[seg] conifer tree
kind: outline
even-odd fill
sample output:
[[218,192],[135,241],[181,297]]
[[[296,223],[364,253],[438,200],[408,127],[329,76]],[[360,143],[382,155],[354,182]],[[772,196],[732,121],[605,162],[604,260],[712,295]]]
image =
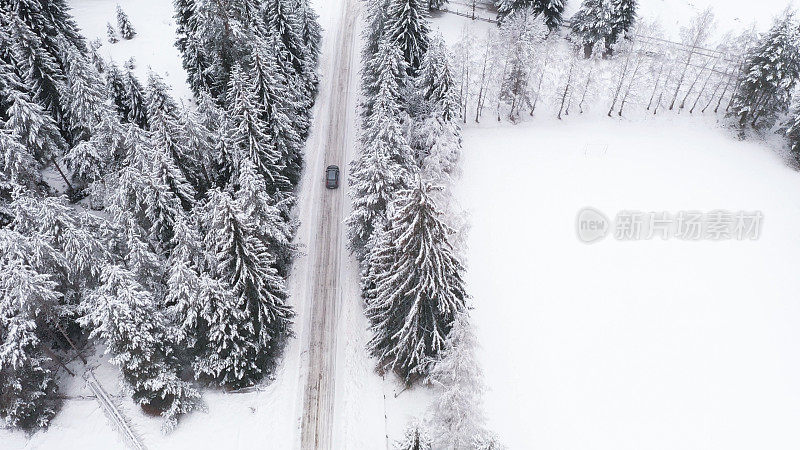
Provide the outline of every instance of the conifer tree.
[[21,144],[19,137],[12,132],[7,130],[0,129],[0,202],[7,196],[9,201],[11,192],[17,187],[25,187],[29,190],[34,190],[40,181],[41,177],[38,163],[27,147]]
[[148,121],[147,102],[145,96],[144,88],[130,69],[128,69],[124,77],[125,90],[127,101],[126,109],[128,110],[127,115],[127,121],[135,124],[144,130],[148,128]]
[[[53,291],[46,284],[47,280],[30,271],[25,276],[34,278],[22,278],[11,275],[15,272],[25,271],[26,267],[0,265],[0,283],[14,290],[0,289],[0,417],[7,426],[32,431],[46,427],[55,414],[59,404],[57,387],[52,363],[43,354],[42,346],[47,344],[42,342],[36,333],[37,328],[35,320],[19,309],[15,304],[22,299],[10,297],[12,293],[18,295],[38,295],[26,289],[43,289]],[[27,282],[21,286],[8,285],[12,280]]]
[[579,38],[584,50],[584,56],[587,58],[591,57],[595,44],[600,43],[604,45],[608,43],[605,50],[610,50],[610,45],[614,30],[612,0],[584,0],[579,10],[572,18],[572,32]]
[[476,357],[477,340],[472,330],[467,311],[457,313],[444,346],[435,363],[427,380],[434,387],[435,399],[431,409],[431,434],[438,448],[471,449],[476,439],[484,433],[484,418],[482,412],[482,396],[485,390],[479,363]]
[[105,75],[107,89],[109,96],[113,102],[121,121],[125,122],[129,121],[128,117],[130,113],[130,105],[131,101],[126,90],[125,81],[117,65],[112,61],[108,66]]
[[318,16],[314,9],[310,7],[307,0],[296,0],[295,10],[301,25],[300,27],[302,39],[305,45],[307,61],[312,69],[317,67],[321,46],[321,29]]
[[106,70],[106,62],[99,53],[98,50],[102,45],[101,40],[100,42],[99,38],[90,43],[89,50],[89,56],[90,60],[95,67],[98,73],[104,73]]
[[461,102],[459,92],[453,72],[448,49],[441,34],[437,33],[431,41],[428,51],[423,59],[420,69],[420,73],[417,82],[423,94],[423,98],[428,104],[426,108],[429,114],[433,115],[447,122],[457,121],[460,117]]
[[445,339],[452,327],[456,314],[464,310],[466,295],[462,277],[464,268],[455,255],[448,238],[453,232],[444,222],[433,198],[435,188],[418,180],[415,186],[400,192],[393,208],[388,230],[374,250],[373,263],[367,276],[367,314],[372,323],[373,336],[368,345],[369,352],[378,358],[383,369],[393,370],[408,383],[416,377],[428,373],[431,359],[436,357],[444,346]]
[[269,137],[264,131],[267,127],[261,118],[262,111],[258,108],[254,95],[252,82],[240,68],[236,67],[232,72],[229,90],[228,111],[232,124],[232,142],[236,147],[237,154],[234,155],[237,166],[243,159],[248,158],[255,164],[259,172],[266,180],[268,189],[271,194],[290,190],[289,180],[283,175],[284,167],[280,153],[274,146]]
[[789,107],[792,91],[800,76],[800,33],[793,11],[787,10],[773,25],[769,32],[764,35],[758,44],[748,51],[742,71],[743,78],[733,98],[730,115],[737,119],[739,127],[743,128],[749,126],[757,129],[770,128],[782,114],[786,113]]
[[70,62],[67,68],[67,76],[66,91],[64,95],[65,115],[71,132],[70,137],[73,144],[91,137],[93,131],[106,115],[114,115],[114,111],[109,103],[106,88],[100,76],[92,65],[76,51],[71,51]]
[[107,24],[107,38],[109,43],[114,44],[118,42],[119,42],[119,38],[117,34],[116,29],[112,26],[110,22],[108,23]]
[[633,27],[635,23],[637,15],[637,0],[612,0],[611,6],[612,10],[612,18],[613,24],[610,39],[612,43],[616,43],[620,37],[628,33]]
[[255,338],[253,342],[257,345],[256,367],[259,371],[248,374],[242,374],[239,378],[249,377],[255,380],[263,376],[263,369],[273,363],[288,334],[293,314],[291,307],[286,304],[287,293],[282,279],[274,268],[275,258],[268,253],[264,245],[259,238],[254,223],[247,218],[238,202],[231,198],[229,194],[216,190],[210,192],[206,215],[203,220],[207,228],[205,243],[218,262],[214,274],[218,279],[231,287],[239,305],[245,310]]
[[258,173],[254,165],[249,159],[244,159],[239,169],[238,186],[235,196],[247,218],[254,224],[255,230],[260,240],[265,243],[268,252],[276,258],[275,266],[283,277],[288,274],[289,264],[293,255],[293,247],[291,242],[293,231],[287,221],[283,218],[279,203],[268,194],[263,177]]
[[796,163],[800,163],[800,107],[795,107],[792,114],[793,118],[791,121],[786,133],[789,145],[790,154],[794,159]]
[[170,93],[171,88],[167,86],[162,77],[151,70],[148,74],[147,86],[145,98],[146,98],[146,108],[148,117],[158,114],[163,114],[177,119],[179,113],[179,107]]
[[403,438],[394,445],[397,450],[433,450],[433,444],[431,439],[423,425],[418,422],[414,421],[406,427]]
[[121,39],[130,40],[137,34],[130,22],[129,18],[125,12],[124,12],[119,4],[117,4],[116,10],[117,22],[120,36],[123,38]]
[[386,23],[386,9],[388,5],[388,0],[368,0],[366,6],[366,19],[367,25],[363,33],[365,42],[361,52],[361,57],[363,64],[361,71],[362,82],[361,87],[364,99],[365,99],[361,105],[361,111],[362,117],[368,117],[371,113],[371,104],[374,98],[377,94],[377,82],[380,64],[377,57],[380,47],[380,42],[384,38]]
[[263,18],[268,34],[277,37],[279,46],[274,49],[280,53],[284,52],[293,68],[295,76],[302,78],[308,75],[306,68],[306,48],[302,34],[302,25],[291,0],[264,0]]
[[6,129],[13,131],[19,140],[26,146],[28,151],[35,157],[41,166],[46,165],[55,158],[61,156],[65,150],[66,145],[54,121],[38,104],[31,102],[22,94],[10,92],[9,97],[12,103],[7,112],[9,117],[5,125]]
[[415,76],[421,64],[428,47],[429,35],[429,27],[425,4],[424,0],[389,0],[386,15],[386,33],[391,41],[398,46],[406,61],[408,74]]
[[281,156],[280,162],[284,166],[283,175],[295,186],[299,183],[302,164],[302,153],[303,143],[297,129],[293,126],[294,118],[299,114],[303,114],[289,89],[288,83],[277,66],[277,61],[270,53],[272,48],[262,43],[255,46],[252,57],[251,77],[254,87],[254,92],[261,119],[265,125],[265,130],[271,144]]
[[[16,17],[4,18],[0,14],[0,25],[9,27],[12,40],[12,53],[26,84],[29,88],[34,100],[42,106],[53,118],[59,125],[62,131],[66,129],[63,125],[61,90],[66,77],[56,58],[44,47],[43,40],[29,29],[22,20]],[[8,25],[4,23],[7,19]]]
[[[404,91],[409,82],[406,72],[407,67],[399,48],[386,38],[381,41],[377,54],[374,57],[374,73],[369,75],[372,80],[365,78],[362,84],[366,94],[361,109],[364,120],[362,128],[368,130],[374,128],[373,132],[367,131],[363,138],[365,142],[374,138],[376,132],[382,130],[374,126],[376,114],[388,118],[393,118],[398,125],[405,106]],[[381,107],[380,113],[375,111]],[[403,147],[397,147],[399,151]]]
[[82,307],[84,315],[80,320],[81,324],[91,328],[90,336],[101,339],[106,346],[106,352],[112,355],[111,362],[120,367],[125,382],[132,392],[134,400],[141,405],[159,408],[165,420],[165,429],[171,429],[176,425],[178,416],[196,409],[200,404],[200,395],[192,385],[179,378],[179,364],[175,356],[168,322],[156,305],[156,300],[135,278],[131,272],[119,266],[110,265],[103,269],[101,285],[89,293]]
[[495,4],[498,9],[498,24],[501,25],[506,18],[516,12],[527,10],[535,16],[542,15],[545,23],[550,31],[557,29],[563,21],[563,11],[565,6],[566,0],[496,0]]

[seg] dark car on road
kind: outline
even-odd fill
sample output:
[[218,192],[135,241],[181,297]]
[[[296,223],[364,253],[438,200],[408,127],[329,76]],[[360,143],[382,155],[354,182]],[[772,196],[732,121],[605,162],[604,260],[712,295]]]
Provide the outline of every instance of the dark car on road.
[[339,167],[335,165],[329,165],[326,170],[326,187],[329,189],[334,189],[338,188],[339,184]]

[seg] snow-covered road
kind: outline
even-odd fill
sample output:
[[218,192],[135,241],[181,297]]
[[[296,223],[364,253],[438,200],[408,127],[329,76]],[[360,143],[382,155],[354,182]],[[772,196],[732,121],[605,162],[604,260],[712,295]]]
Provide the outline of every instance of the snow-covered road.
[[[304,268],[306,276],[299,275],[307,281],[304,291],[307,317],[304,347],[307,364],[303,397],[303,409],[301,431],[301,449],[323,449],[332,448],[335,382],[336,329],[342,293],[340,280],[342,255],[346,254],[344,248],[343,206],[345,202],[348,134],[351,113],[355,106],[351,91],[353,66],[354,31],[358,10],[355,0],[343,0],[338,24],[325,47],[327,64],[321,86],[313,139],[307,150],[307,170],[305,192],[311,198],[307,203],[311,207],[302,209],[300,220],[308,225],[311,231],[308,260]],[[324,168],[329,165],[339,165],[342,171],[342,187],[336,190],[327,190],[323,184]]]

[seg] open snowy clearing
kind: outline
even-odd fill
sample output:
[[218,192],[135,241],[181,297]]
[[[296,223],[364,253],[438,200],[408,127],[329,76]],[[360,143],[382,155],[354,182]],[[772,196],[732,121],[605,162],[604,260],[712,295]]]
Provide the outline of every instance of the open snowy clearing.
[[[562,122],[543,119],[519,126],[467,128],[464,133],[463,173],[459,196],[470,217],[468,282],[474,303],[484,371],[490,390],[486,399],[490,424],[512,449],[792,449],[800,446],[796,425],[800,419],[800,357],[798,345],[800,244],[796,225],[800,219],[800,176],[766,145],[737,141],[707,120],[662,117],[634,123],[585,117]],[[626,242],[609,238],[589,246],[576,237],[575,222],[578,209],[593,206],[612,218],[621,210],[658,211],[760,210],[764,216],[761,238],[757,241],[687,242],[674,239]]]

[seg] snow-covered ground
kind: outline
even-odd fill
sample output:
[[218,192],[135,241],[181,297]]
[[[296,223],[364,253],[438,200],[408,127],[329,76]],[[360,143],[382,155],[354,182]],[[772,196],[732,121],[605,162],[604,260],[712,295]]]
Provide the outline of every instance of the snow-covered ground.
[[[142,0],[117,2],[112,0],[70,0],[71,11],[88,42],[100,37],[102,44],[98,52],[101,56],[113,60],[120,67],[133,56],[136,64],[134,71],[142,82],[146,83],[148,71],[152,70],[164,78],[173,89],[173,95],[180,99],[190,99],[192,95],[186,80],[186,74],[182,67],[180,54],[174,43],[176,39],[175,30],[174,8],[172,0]],[[112,44],[108,42],[106,28],[108,23],[117,29],[116,8],[118,3],[128,15],[137,34],[132,40],[121,39],[116,43]]]
[[[474,304],[484,370],[490,390],[486,400],[490,422],[512,449],[779,449],[800,448],[796,424],[800,421],[800,302],[796,294],[800,289],[800,199],[800,174],[787,167],[775,151],[759,143],[737,141],[709,121],[679,117],[632,122],[588,117],[563,121],[542,119],[519,126],[470,127],[466,130],[459,197],[471,220],[468,281]],[[612,217],[619,211],[760,210],[764,216],[762,235],[758,241],[686,242],[673,239],[627,242],[610,239],[589,246],[578,241],[574,227],[577,212],[590,205]]]

